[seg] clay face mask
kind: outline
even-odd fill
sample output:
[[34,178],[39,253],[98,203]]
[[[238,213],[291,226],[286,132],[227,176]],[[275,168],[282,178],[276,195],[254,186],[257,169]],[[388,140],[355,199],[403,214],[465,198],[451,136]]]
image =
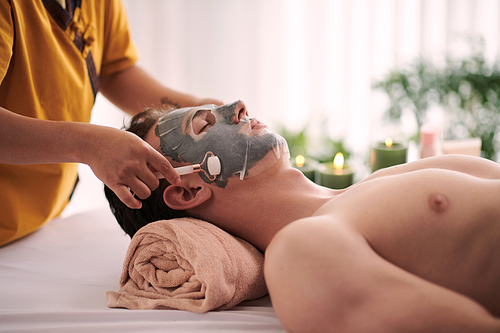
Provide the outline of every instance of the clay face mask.
[[[155,131],[161,142],[161,148],[164,154],[171,157],[178,162],[186,162],[192,164],[201,163],[206,153],[210,151],[221,160],[221,172],[214,181],[219,187],[225,187],[229,178],[236,177],[242,179],[246,176],[262,173],[274,165],[284,153],[288,156],[288,148],[285,140],[280,136],[267,130],[266,126],[255,119],[244,116],[238,116],[238,112],[245,112],[244,103],[238,101],[222,106],[209,105],[193,108],[186,108],[175,110],[161,118]],[[206,182],[211,182],[204,175],[200,174]]]

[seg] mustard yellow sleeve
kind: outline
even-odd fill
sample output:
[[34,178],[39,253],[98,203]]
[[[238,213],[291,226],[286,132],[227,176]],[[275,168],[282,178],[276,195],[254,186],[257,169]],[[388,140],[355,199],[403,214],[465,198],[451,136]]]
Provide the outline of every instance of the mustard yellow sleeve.
[[9,1],[0,1],[0,82],[2,82],[4,78],[9,67],[10,62],[12,55],[14,32],[12,17],[11,12],[11,6]]
[[115,73],[123,70],[133,65],[138,60],[138,53],[135,45],[132,41],[125,9],[121,0],[109,0],[106,4],[106,8],[104,28],[105,28],[102,62],[100,75],[106,75]]

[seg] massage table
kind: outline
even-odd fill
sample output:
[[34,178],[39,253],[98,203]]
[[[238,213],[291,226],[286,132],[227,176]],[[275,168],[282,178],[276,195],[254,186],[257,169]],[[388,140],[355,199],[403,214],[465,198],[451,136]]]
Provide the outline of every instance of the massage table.
[[107,308],[106,303],[106,292],[119,289],[119,279],[124,259],[130,240],[119,227],[107,206],[95,209],[56,219],[48,223],[38,231],[24,238],[0,248],[0,332],[121,332],[285,332],[277,319],[268,296],[252,301],[246,301],[226,311],[213,311],[203,314],[177,310],[132,310],[117,308]]

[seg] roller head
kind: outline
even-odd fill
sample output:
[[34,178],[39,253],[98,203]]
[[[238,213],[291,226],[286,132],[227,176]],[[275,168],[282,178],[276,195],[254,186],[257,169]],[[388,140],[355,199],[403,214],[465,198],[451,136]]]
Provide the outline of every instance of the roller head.
[[219,175],[221,171],[221,164],[219,158],[216,156],[212,156],[208,158],[207,163],[207,168],[210,174],[213,175]]

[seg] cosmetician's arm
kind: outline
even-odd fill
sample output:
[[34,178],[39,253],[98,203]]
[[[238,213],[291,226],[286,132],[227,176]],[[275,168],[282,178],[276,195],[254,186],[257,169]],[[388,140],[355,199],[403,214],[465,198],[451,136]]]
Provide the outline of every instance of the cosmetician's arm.
[[118,107],[130,115],[134,115],[142,111],[148,107],[159,107],[176,108],[209,104],[223,105],[221,101],[209,98],[199,98],[195,96],[177,91],[169,88],[160,83],[139,66],[135,65],[125,70],[115,74],[100,77],[100,92],[109,100]]
[[147,198],[150,194],[160,183],[150,167],[162,173],[167,180],[174,183],[180,178],[167,159],[148,144],[133,134],[109,127],[76,122],[41,120],[19,115],[8,110],[0,107],[0,163],[21,165],[26,164],[65,163],[83,163],[89,165],[97,177],[118,195],[119,199],[132,208],[140,208],[142,203],[131,194],[130,189],[140,198]]

